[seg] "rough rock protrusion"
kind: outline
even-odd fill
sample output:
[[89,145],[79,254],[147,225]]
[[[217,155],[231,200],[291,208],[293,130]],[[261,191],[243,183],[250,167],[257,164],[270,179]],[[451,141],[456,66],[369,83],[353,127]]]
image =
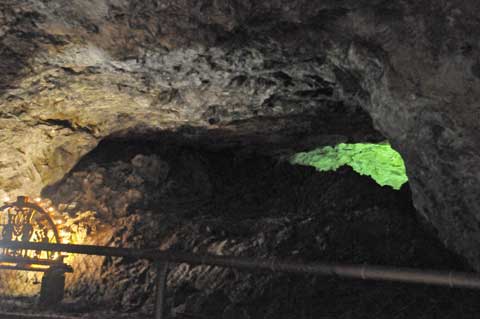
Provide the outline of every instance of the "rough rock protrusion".
[[305,141],[327,144],[375,137],[358,105],[369,113],[377,128],[405,158],[416,207],[438,230],[445,243],[464,255],[480,270],[480,199],[478,193],[480,186],[480,141],[478,132],[480,88],[478,62],[480,39],[479,2],[475,0],[312,1],[308,0],[254,2],[247,0],[221,1],[123,1],[95,0],[76,2],[64,0],[5,0],[0,5],[0,177],[0,188],[5,192],[37,193],[45,186],[58,180],[103,138],[119,132],[184,129],[186,136],[197,137],[199,128],[214,141],[242,146],[265,145],[268,150],[302,148],[312,144],[298,145]]

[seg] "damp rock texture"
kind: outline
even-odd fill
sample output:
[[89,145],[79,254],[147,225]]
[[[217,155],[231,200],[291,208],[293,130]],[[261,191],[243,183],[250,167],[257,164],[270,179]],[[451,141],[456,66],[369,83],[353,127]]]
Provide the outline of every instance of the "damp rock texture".
[[312,1],[308,0],[155,1],[103,0],[74,1],[4,0],[0,4],[0,184],[2,192],[34,194],[64,176],[80,158],[107,136],[177,130],[194,140],[201,138],[214,145],[256,146],[273,153],[352,140],[377,140],[382,138],[371,128],[370,117],[376,128],[405,158],[416,209],[434,226],[445,243],[468,258],[476,268],[480,270],[480,199],[478,193],[480,186],[480,141],[478,134],[480,86],[480,39],[479,2],[475,0]]
[[[349,168],[342,168],[335,172],[318,172],[309,167],[295,166],[266,157],[246,155],[232,151],[208,152],[183,147],[171,148],[165,153],[163,143],[144,144],[138,141],[127,145],[102,143],[98,151],[83,159],[66,178],[44,193],[57,201],[63,199],[77,203],[77,209],[97,209],[99,221],[110,219],[100,232],[89,237],[89,243],[120,247],[166,249],[171,251],[293,261],[298,262],[323,262],[364,263],[464,271],[470,269],[459,258],[454,256],[422,226],[413,207],[407,185],[399,191],[379,186],[369,177],[359,175]],[[263,318],[270,319],[305,318],[368,318],[375,312],[375,318],[474,318],[479,309],[477,292],[409,285],[379,283],[277,273],[256,273],[216,267],[171,263],[168,279],[167,313],[176,313],[178,317],[235,318],[244,319]],[[148,313],[153,310],[155,278],[155,265],[143,260],[75,255],[72,262],[75,272],[67,276],[68,311],[86,312],[110,309],[125,313]],[[154,183],[148,178],[153,172],[144,175],[140,172],[149,170],[153,165],[144,166],[138,162],[156,162],[169,171]],[[141,187],[143,199],[128,195],[131,190]],[[107,159],[100,153],[112,154],[111,149],[120,150],[114,158]],[[126,209],[119,214],[111,215],[119,203]],[[105,198],[101,194],[117,195]]]

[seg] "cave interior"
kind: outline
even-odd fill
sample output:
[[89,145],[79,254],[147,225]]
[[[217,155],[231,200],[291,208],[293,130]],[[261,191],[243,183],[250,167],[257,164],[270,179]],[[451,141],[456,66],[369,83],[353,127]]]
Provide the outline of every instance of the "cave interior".
[[[167,267],[164,318],[256,319],[371,318],[399,319],[478,318],[478,290],[452,289],[452,272],[475,274],[480,268],[480,199],[480,143],[478,132],[480,89],[480,34],[479,5],[475,0],[309,1],[215,1],[99,0],[77,1],[4,0],[0,2],[0,141],[0,192],[4,205],[29,202],[44,211],[57,235],[55,243],[248,258],[252,260],[380,266],[450,273],[450,287],[366,280],[364,273],[357,279],[273,271],[254,272],[228,267],[172,262]],[[40,251],[0,248],[0,316],[7,318],[142,318],[153,315],[158,296],[158,264],[147,259],[79,254],[45,254],[47,260],[63,260],[73,270],[61,276],[61,294],[43,289],[48,276],[19,258],[42,262]],[[39,219],[14,220],[23,210],[0,209],[0,243],[50,240]],[[63,300],[48,306],[48,293]]]

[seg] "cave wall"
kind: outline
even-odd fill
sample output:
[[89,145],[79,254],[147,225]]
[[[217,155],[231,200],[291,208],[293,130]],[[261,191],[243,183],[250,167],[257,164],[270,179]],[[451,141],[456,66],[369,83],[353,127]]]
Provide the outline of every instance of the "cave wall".
[[[92,231],[78,243],[121,247],[161,249],[176,251],[242,256],[253,258],[316,262],[364,263],[464,271],[471,269],[444,247],[420,225],[407,184],[399,191],[380,186],[368,176],[361,176],[346,166],[334,172],[318,172],[314,168],[294,165],[259,153],[246,153],[240,149],[207,150],[202,146],[182,143],[170,136],[164,140],[126,139],[102,141],[98,147],[87,155],[59,182],[44,189],[42,198],[51,198],[61,211],[69,214],[68,224],[93,209],[96,213],[93,222],[88,219]],[[380,283],[278,273],[252,273],[219,267],[171,264],[168,279],[167,311],[184,312],[212,318],[241,319],[317,318],[322,315],[344,318],[375,313],[377,318],[389,319],[393,313],[399,313],[399,319],[418,318],[451,318],[478,313],[480,307],[476,291],[437,288],[423,286]],[[132,318],[150,316],[153,309],[156,274],[155,264],[142,260],[75,255],[66,260],[75,270],[66,276],[67,303],[56,310],[65,314],[100,318],[116,318],[123,315]],[[40,274],[35,281],[31,272],[26,279],[25,272],[1,272],[0,295],[32,294],[38,291]],[[13,305],[5,298],[1,298],[0,308],[6,312]],[[25,311],[31,311],[31,300],[26,299]]]
[[[87,237],[87,243],[119,247],[145,248],[257,258],[315,262],[364,263],[442,269],[466,270],[463,263],[420,226],[407,184],[399,191],[380,186],[368,176],[361,176],[346,166],[334,172],[317,172],[314,168],[294,165],[265,155],[246,153],[234,148],[227,150],[206,150],[195,145],[174,144],[163,140],[105,140],[58,183],[45,189],[43,196],[58,202],[76,203],[65,210],[73,216],[77,211],[93,210],[97,212],[98,230]],[[378,318],[391,318],[392,311],[385,311],[385,304],[378,301],[378,295],[395,300],[402,318],[419,318],[419,308],[430,316],[438,314],[438,318],[453,318],[456,310],[451,305],[453,298],[442,290],[440,294],[423,286],[411,286],[409,291],[397,283],[374,289],[366,283],[279,273],[253,273],[218,267],[181,264],[171,264],[168,279],[167,309],[215,318],[316,318],[323,314],[335,317],[347,317],[349,313],[375,312]],[[96,310],[106,307],[125,312],[152,311],[155,281],[155,265],[145,260],[76,255],[70,261],[75,273],[67,275],[67,293],[73,307],[85,306]],[[472,292],[472,298],[459,295],[459,290],[450,290],[464,313],[471,303],[478,310],[477,296]],[[439,297],[447,299],[448,311],[438,311]],[[416,302],[425,302],[421,308]]]
[[4,192],[38,193],[43,187],[60,179],[85,154],[103,138],[119,132],[178,129],[187,126],[186,135],[197,136],[199,127],[209,136],[212,129],[220,129],[220,136],[248,145],[253,141],[271,145],[284,144],[291,148],[308,137],[318,144],[365,138],[354,126],[350,130],[341,124],[358,123],[358,104],[369,113],[376,127],[405,158],[416,207],[438,230],[445,243],[469,258],[473,265],[480,268],[480,254],[476,248],[480,240],[479,208],[480,170],[478,133],[480,82],[478,0],[369,1],[247,1],[112,1],[106,0],[70,1],[7,0],[0,3],[0,95],[0,144],[4,151],[0,156],[0,186]]
[[[186,135],[211,135],[245,144],[287,144],[290,148],[308,136],[311,145],[338,142],[347,138],[365,139],[365,135],[377,133],[361,131],[370,128],[370,119],[358,114],[358,104],[344,102],[335,92],[335,77],[323,54],[289,52],[278,42],[265,43],[260,38],[243,47],[247,35],[231,36],[229,32],[196,26],[186,14],[192,9],[188,4],[166,6],[156,2],[128,2],[88,1],[72,5],[61,2],[13,1],[3,4],[2,67],[3,76],[0,84],[2,97],[2,139],[7,152],[3,153],[1,189],[12,192],[18,191],[36,194],[45,186],[60,179],[86,153],[104,137],[131,131],[135,132],[184,129]],[[199,133],[199,129],[217,132]],[[226,38],[220,41],[222,33]]]

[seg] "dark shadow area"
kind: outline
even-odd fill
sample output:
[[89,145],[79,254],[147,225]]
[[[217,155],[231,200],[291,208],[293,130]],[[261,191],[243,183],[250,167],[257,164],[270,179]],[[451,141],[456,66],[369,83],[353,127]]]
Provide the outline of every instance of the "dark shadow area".
[[[44,195],[50,197],[57,203],[76,203],[75,210],[94,210],[112,226],[113,234],[108,244],[113,246],[161,248],[182,251],[302,261],[321,261],[413,267],[427,269],[470,271],[463,260],[446,249],[424,225],[412,204],[408,184],[399,191],[381,187],[368,177],[358,175],[349,168],[342,168],[335,172],[320,173],[311,168],[292,165],[277,158],[234,147],[217,148],[169,134],[157,139],[114,139],[102,142],[99,147],[88,155],[59,183],[45,190]],[[252,274],[213,267],[192,267],[177,264],[169,275],[169,308],[181,318],[308,318],[475,318],[479,310],[477,291],[473,291],[391,283],[377,283],[306,276],[293,276],[281,274]],[[82,283],[81,287],[69,287],[69,295],[76,300],[88,299],[95,303],[108,300],[101,305],[126,312],[151,311],[153,287],[152,265],[146,273],[141,271],[145,265],[134,261],[106,259],[100,267],[105,275],[102,282]]]

